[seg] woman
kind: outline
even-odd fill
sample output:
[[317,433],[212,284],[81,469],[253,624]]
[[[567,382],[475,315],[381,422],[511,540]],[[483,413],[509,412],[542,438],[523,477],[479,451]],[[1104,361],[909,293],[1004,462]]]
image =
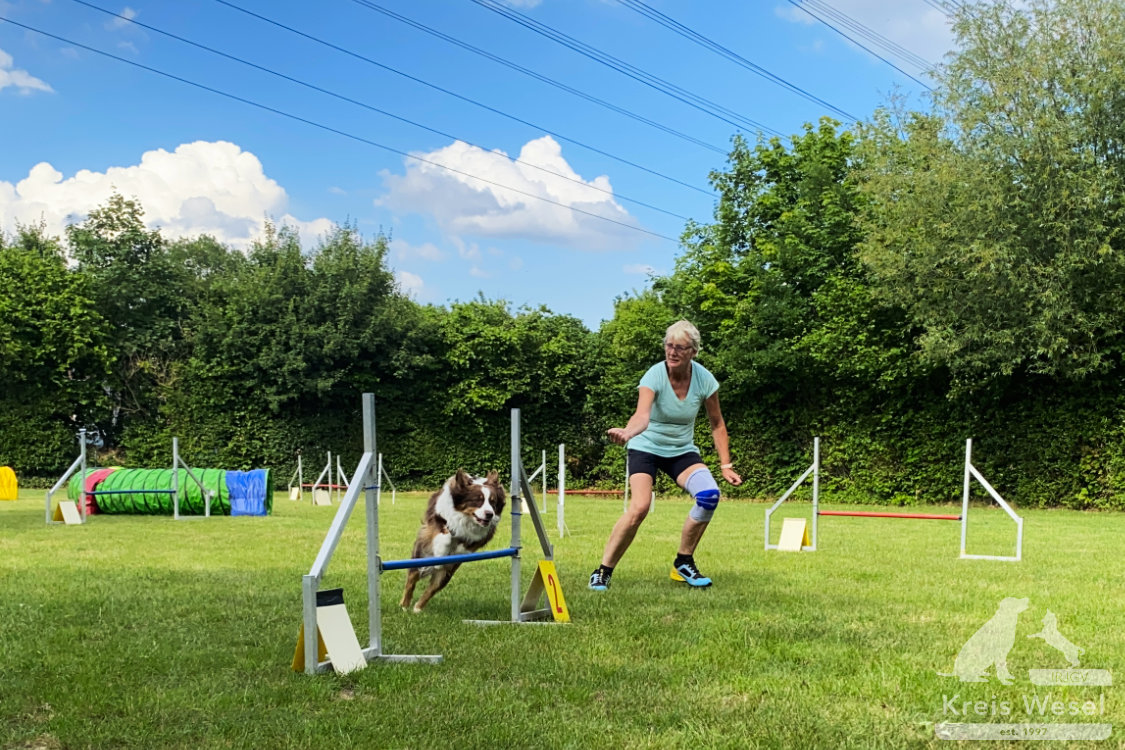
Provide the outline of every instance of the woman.
[[673,563],[671,578],[694,587],[711,586],[711,580],[700,573],[693,559],[694,552],[717,506],[720,494],[715,479],[701,458],[699,448],[693,444],[694,426],[700,405],[705,405],[724,481],[736,486],[743,482],[731,463],[727,429],[719,406],[718,383],[712,374],[694,360],[700,349],[700,336],[697,328],[685,319],[670,325],[665,334],[665,359],[648,370],[640,381],[637,408],[625,427],[608,429],[607,433],[612,442],[628,447],[629,485],[632,497],[629,507],[615,525],[605,547],[601,565],[590,576],[589,589],[607,590],[615,567],[633,540],[647,514],[657,470],[663,471],[694,498],[695,502],[683,526],[678,554]]

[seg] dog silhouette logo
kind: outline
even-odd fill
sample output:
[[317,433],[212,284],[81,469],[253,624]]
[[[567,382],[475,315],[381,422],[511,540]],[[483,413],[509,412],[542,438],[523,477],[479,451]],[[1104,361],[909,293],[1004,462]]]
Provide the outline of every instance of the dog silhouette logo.
[[1076,645],[1059,632],[1057,625],[1057,617],[1052,611],[1048,610],[1042,619],[1043,629],[1038,633],[1028,635],[1027,638],[1040,638],[1061,653],[1072,667],[1077,667],[1081,664],[1079,658],[1086,650]]
[[996,678],[1005,685],[1012,685],[1013,677],[1007,668],[1007,657],[1014,645],[1019,614],[1029,608],[1029,599],[1009,597],[1001,601],[994,615],[977,630],[964,644],[958,653],[952,674],[937,673],[941,676],[949,677],[956,676],[963,682],[988,682],[987,671],[994,667]]

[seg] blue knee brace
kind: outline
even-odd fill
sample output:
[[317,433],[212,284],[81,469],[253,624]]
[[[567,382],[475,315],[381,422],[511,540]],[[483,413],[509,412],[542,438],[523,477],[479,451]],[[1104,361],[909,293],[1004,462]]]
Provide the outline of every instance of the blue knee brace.
[[690,518],[700,522],[710,522],[720,498],[720,493],[717,483],[707,468],[701,468],[692,473],[685,482],[685,489],[695,498],[695,503],[690,512]]

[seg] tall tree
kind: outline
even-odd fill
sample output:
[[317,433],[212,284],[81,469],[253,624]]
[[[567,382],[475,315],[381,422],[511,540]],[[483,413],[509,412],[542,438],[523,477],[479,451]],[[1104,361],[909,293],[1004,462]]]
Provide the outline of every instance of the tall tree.
[[188,306],[184,293],[189,273],[174,261],[159,231],[147,229],[143,220],[143,210],[139,203],[114,194],[105,205],[92,210],[84,222],[67,227],[68,244],[79,271],[89,278],[91,294],[100,313],[110,322],[115,352],[113,372],[105,387],[113,402],[112,417],[101,426],[111,445],[117,441],[127,417],[145,421],[155,417],[159,407],[159,384],[170,379],[176,357],[181,354]]
[[22,472],[43,476],[59,471],[75,453],[74,434],[79,427],[92,426],[102,401],[102,386],[114,359],[108,347],[109,326],[91,298],[90,279],[68,270],[60,242],[39,226],[18,227],[16,237],[8,242],[0,235],[0,384],[0,463],[12,463]]
[[997,377],[1020,372],[1078,379],[1119,366],[1125,336],[1125,78],[1125,6],[1115,0],[1004,0],[993,3],[962,3],[954,25],[959,49],[939,72],[932,112],[920,113],[889,109],[862,128],[863,190],[868,199],[863,254],[889,299],[901,301],[924,332],[918,341],[927,360],[950,367],[962,388],[975,388]]

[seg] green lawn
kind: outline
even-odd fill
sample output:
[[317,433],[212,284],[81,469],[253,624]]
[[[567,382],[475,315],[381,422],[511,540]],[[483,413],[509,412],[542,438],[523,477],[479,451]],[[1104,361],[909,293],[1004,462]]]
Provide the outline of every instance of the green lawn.
[[[336,510],[276,497],[273,517],[173,521],[167,517],[94,516],[82,528],[43,524],[43,491],[23,491],[19,501],[0,503],[0,748],[559,748],[948,747],[935,738],[935,722],[1113,723],[1114,738],[1097,746],[1120,746],[1125,717],[1116,687],[1040,687],[1028,682],[1028,669],[1066,667],[1062,654],[1032,635],[1048,609],[1057,615],[1059,632],[1085,649],[1081,666],[1125,675],[1125,632],[1119,588],[1125,577],[1125,516],[1057,511],[1026,512],[1023,562],[959,561],[959,524],[949,522],[823,517],[817,553],[763,551],[763,503],[728,503],[721,507],[696,557],[701,569],[717,581],[710,590],[691,590],[667,578],[688,501],[683,496],[661,499],[604,594],[584,588],[621,506],[620,500],[567,498],[568,537],[556,539],[553,501],[546,514],[572,625],[480,627],[462,619],[507,619],[510,564],[506,558],[467,565],[421,616],[398,611],[403,572],[384,575],[383,631],[387,653],[444,654],[441,665],[374,664],[354,674],[307,676],[290,670],[301,614],[301,585]],[[1008,661],[1015,683],[965,683],[948,676],[959,650],[1007,597],[1029,597]],[[367,646],[363,504],[359,504],[322,588],[342,586],[361,643]],[[406,557],[425,498],[400,492],[394,506],[386,496],[381,519],[384,558]],[[1010,554],[1014,531],[1001,511],[975,508],[971,552]],[[1096,701],[1097,715],[1027,716],[1024,703],[1047,700]],[[533,570],[534,534],[525,522],[525,582]],[[492,547],[507,546],[507,522]],[[807,503],[786,508],[792,514],[809,511]]]

